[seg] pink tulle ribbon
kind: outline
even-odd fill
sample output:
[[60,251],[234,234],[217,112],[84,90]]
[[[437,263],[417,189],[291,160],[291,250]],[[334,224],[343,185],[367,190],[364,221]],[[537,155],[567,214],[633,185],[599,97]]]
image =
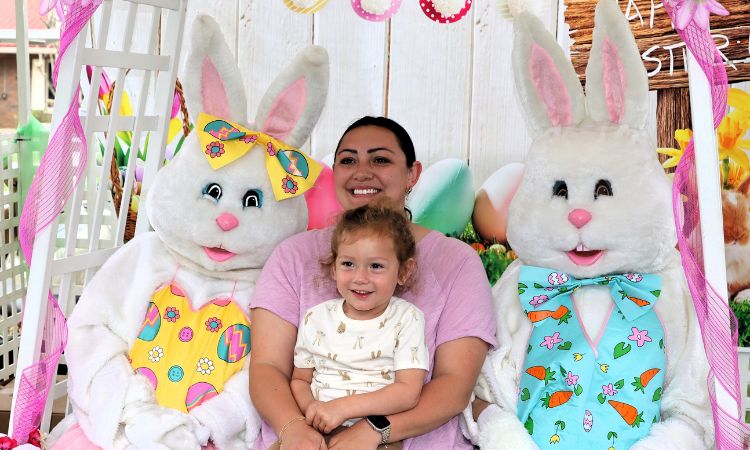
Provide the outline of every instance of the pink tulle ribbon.
[[[76,89],[66,113],[54,133],[28,192],[19,225],[19,239],[27,264],[31,266],[33,246],[36,235],[49,226],[60,213],[82,178],[87,156],[86,140],[78,112],[79,104],[79,93]],[[55,298],[49,294],[38,362],[23,370],[20,378],[13,419],[13,437],[20,443],[26,443],[31,432],[40,426],[44,409],[52,382],[55,378],[58,362],[67,342],[67,329],[64,316]],[[100,4],[102,0],[84,0],[79,2],[66,0],[64,10],[60,2],[44,2],[42,6],[52,8],[58,6],[64,15],[61,33],[60,53],[54,69],[53,82],[57,84],[58,65],[65,52]],[[29,334],[35,330],[24,330]]]
[[[742,449],[746,438],[750,435],[750,427],[736,417],[740,411],[727,412],[717,403],[715,383],[719,383],[738,404],[742,405],[737,354],[737,326],[736,319],[724,298],[707,282],[703,265],[703,258],[693,140],[691,139],[675,172],[673,188],[673,205],[678,235],[678,244],[687,281],[694,303],[710,368],[707,382],[714,420],[717,449]],[[729,14],[716,0],[665,0],[663,3],[679,34],[707,76],[712,96],[714,128],[718,127],[725,115],[727,104],[728,81],[724,62],[710,34],[708,19],[710,13]]]

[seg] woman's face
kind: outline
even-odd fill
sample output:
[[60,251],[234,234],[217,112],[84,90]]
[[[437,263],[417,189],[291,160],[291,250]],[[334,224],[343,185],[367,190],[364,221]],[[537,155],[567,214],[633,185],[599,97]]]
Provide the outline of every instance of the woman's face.
[[406,158],[394,134],[387,129],[375,126],[363,126],[352,130],[344,136],[336,153],[333,170],[337,197],[344,209],[352,209],[369,203],[372,199],[385,196],[403,206],[407,191],[417,183],[421,170],[421,164],[416,161],[410,169],[406,164]]

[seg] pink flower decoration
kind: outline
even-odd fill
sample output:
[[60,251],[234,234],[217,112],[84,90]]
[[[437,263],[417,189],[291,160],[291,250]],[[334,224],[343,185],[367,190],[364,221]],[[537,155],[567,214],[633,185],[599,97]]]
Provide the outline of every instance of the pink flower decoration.
[[614,387],[612,383],[607,384],[609,385],[603,385],[602,387],[602,391],[604,395],[611,396],[615,395],[618,391],[614,389]]
[[275,148],[271,142],[270,141],[267,145],[267,153],[271,156],[275,156],[276,154]]
[[579,375],[575,375],[571,372],[568,372],[565,380],[568,386],[572,386],[570,385],[576,386],[579,378]]
[[551,350],[554,346],[555,345],[562,342],[562,339],[559,337],[560,333],[556,331],[553,335],[549,336],[545,336],[544,339],[540,345],[542,347],[547,347],[548,350]]
[[642,347],[646,342],[652,342],[652,339],[648,335],[648,330],[639,330],[635,327],[632,327],[633,334],[627,338],[629,340],[637,342],[638,347]]
[[205,322],[206,328],[208,331],[212,332],[216,332],[220,331],[222,324],[221,320],[219,318],[215,317],[211,317]]
[[700,29],[705,30],[709,28],[709,17],[711,13],[724,16],[729,15],[729,13],[717,0],[677,0],[673,7],[675,7],[674,24],[677,29],[682,30],[686,28],[690,22],[694,22]]
[[217,141],[215,141],[205,146],[206,148],[205,153],[212,158],[219,157],[225,153],[224,148],[224,143]]
[[643,278],[641,274],[635,273],[627,273],[623,275],[630,281],[634,283],[637,283],[643,280]]
[[550,299],[547,295],[537,295],[539,296],[534,296],[530,302],[529,301],[530,305],[535,306],[535,307],[540,305],[544,303]]
[[282,187],[285,192],[289,194],[293,194],[297,192],[298,186],[297,182],[293,180],[290,176],[286,176],[282,181]]
[[167,307],[164,314],[164,319],[165,319],[170,322],[176,322],[179,317],[180,317],[178,309],[174,307]]
[[566,273],[562,273],[552,272],[548,277],[548,281],[550,285],[556,286],[564,284],[564,283],[568,282],[569,278]]
[[240,138],[243,142],[247,144],[256,142],[257,138],[257,135],[249,135],[249,134]]

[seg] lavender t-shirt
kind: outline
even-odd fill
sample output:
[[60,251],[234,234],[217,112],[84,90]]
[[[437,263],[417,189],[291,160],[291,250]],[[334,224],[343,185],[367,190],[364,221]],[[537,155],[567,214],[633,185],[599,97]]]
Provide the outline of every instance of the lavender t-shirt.
[[[416,257],[417,268],[413,283],[407,292],[400,292],[399,296],[414,304],[425,314],[425,341],[429,349],[430,369],[428,377],[432,376],[435,349],[443,343],[463,337],[477,337],[495,346],[495,321],[492,307],[490,287],[479,256],[466,244],[433,231],[424,236],[417,244]],[[257,283],[250,308],[262,308],[270,311],[297,327],[303,313],[310,308],[324,301],[340,297],[330,276],[322,271],[320,261],[330,255],[330,243],[332,228],[301,233],[287,239],[277,247],[267,262]],[[462,436],[457,417],[455,417],[445,424],[429,433],[405,441],[404,449],[472,449],[471,444]],[[254,449],[265,450],[276,441],[277,437],[271,427],[264,423]]]

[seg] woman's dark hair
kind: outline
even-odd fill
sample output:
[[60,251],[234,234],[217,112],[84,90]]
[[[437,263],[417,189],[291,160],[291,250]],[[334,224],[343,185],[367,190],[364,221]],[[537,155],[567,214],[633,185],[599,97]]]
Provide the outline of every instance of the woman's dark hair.
[[342,135],[336,147],[337,152],[344,137],[352,130],[366,126],[374,126],[386,129],[393,133],[401,149],[405,155],[407,168],[411,168],[416,160],[415,150],[413,142],[408,133],[402,126],[393,120],[385,117],[364,116],[351,124]]

